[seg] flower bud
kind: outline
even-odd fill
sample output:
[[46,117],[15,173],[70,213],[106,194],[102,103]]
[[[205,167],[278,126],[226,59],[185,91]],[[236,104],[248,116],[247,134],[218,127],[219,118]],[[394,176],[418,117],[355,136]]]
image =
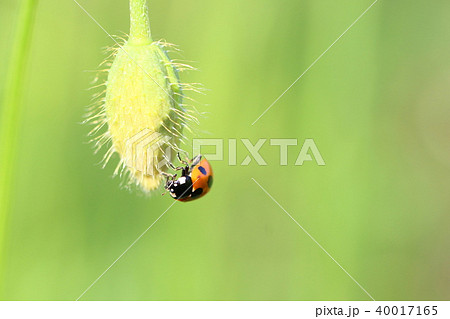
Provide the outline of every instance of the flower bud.
[[166,51],[166,45],[162,42],[152,42],[150,34],[146,2],[145,0],[130,0],[131,18],[131,29],[130,36],[123,46],[119,46],[115,52],[106,84],[106,93],[101,112],[91,118],[99,125],[93,132],[95,133],[106,123],[107,131],[94,139],[98,147],[110,141],[111,146],[104,158],[106,164],[115,152],[119,155],[120,161],[114,174],[127,175],[127,184],[137,184],[143,190],[147,192],[156,189],[160,184],[163,177],[162,172],[167,169],[167,163],[179,149],[179,144],[183,137],[183,129],[186,125],[186,120],[192,117],[184,108],[182,104],[182,86],[179,80],[176,65],[169,58]]

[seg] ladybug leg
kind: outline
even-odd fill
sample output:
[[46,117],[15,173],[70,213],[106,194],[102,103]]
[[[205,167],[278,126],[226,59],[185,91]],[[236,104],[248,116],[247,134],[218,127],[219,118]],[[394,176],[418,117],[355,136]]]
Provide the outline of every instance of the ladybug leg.
[[189,166],[189,162],[188,164],[189,158],[186,157],[187,160],[182,160],[179,151],[177,154],[178,159],[180,162],[181,163],[186,166]]
[[162,175],[166,177],[166,182],[165,187],[167,190],[167,185],[168,187],[170,181],[172,181],[176,178],[177,174],[170,174],[165,172],[161,172],[161,176]]
[[175,167],[172,163],[168,162],[168,165],[174,170],[181,170],[185,168],[183,167]]
[[166,176],[166,182],[164,187],[166,191],[163,193],[162,194],[163,197],[166,193],[168,189],[172,182],[176,179],[177,175],[178,174],[169,174],[165,172],[161,172],[161,175]]
[[175,178],[177,174],[171,174],[161,171],[160,174],[167,177],[168,180],[170,178],[171,179]]

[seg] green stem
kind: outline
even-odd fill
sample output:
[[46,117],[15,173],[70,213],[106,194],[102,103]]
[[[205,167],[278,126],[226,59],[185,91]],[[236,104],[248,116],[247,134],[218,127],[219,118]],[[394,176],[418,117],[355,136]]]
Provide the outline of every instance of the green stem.
[[5,244],[7,227],[11,206],[11,198],[14,172],[15,168],[17,144],[17,138],[21,120],[22,109],[21,100],[25,80],[26,62],[28,57],[33,23],[38,0],[23,0],[21,3],[14,41],[12,47],[8,72],[6,75],[6,79],[3,99],[0,105],[0,281],[4,278],[3,273],[3,269],[5,265]]
[[147,0],[130,0],[130,32],[129,43],[133,45],[149,45],[152,41],[151,34],[149,17],[148,12]]

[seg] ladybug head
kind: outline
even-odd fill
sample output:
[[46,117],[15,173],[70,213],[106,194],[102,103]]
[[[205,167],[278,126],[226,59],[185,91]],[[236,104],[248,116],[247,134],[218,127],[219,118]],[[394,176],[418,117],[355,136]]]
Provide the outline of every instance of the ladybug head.
[[181,199],[187,197],[191,194],[192,190],[192,186],[193,186],[191,178],[188,176],[182,176],[176,180],[171,180],[167,182],[166,187],[170,194],[174,199]]

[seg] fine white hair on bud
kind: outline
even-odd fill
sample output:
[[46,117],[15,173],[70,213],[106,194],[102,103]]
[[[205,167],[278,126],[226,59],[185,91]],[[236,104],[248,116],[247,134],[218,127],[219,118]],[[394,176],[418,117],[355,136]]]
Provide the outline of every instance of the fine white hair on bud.
[[149,192],[159,187],[164,177],[163,173],[168,169],[167,165],[177,152],[182,152],[180,145],[185,138],[183,132],[191,121],[197,122],[196,118],[183,102],[184,90],[197,90],[195,85],[181,83],[178,75],[179,69],[193,69],[188,65],[171,60],[166,52],[174,46],[161,41],[152,42],[146,0],[130,0],[131,17],[129,38],[112,50],[110,62],[105,62],[108,74],[104,92],[99,93],[96,97],[98,101],[93,107],[86,121],[95,125],[90,134],[96,150],[107,148],[103,159],[104,167],[116,153],[120,159],[113,174],[123,176],[126,186],[136,185],[145,192]]

